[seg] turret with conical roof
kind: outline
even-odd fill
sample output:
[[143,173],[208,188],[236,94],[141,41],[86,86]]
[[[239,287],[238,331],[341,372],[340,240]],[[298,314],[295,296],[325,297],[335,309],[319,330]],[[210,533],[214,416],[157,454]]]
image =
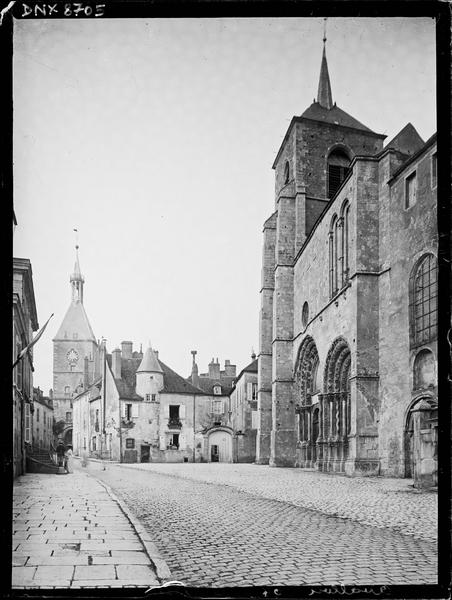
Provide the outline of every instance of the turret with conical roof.
[[136,391],[140,396],[144,397],[148,394],[157,394],[163,387],[164,383],[163,374],[163,370],[159,363],[156,353],[152,348],[150,342],[144,354],[141,362],[136,372]]

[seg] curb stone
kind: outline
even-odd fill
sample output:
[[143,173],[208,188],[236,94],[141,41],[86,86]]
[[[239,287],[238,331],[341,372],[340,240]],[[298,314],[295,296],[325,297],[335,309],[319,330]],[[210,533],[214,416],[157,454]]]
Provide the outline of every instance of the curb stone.
[[171,571],[148,533],[136,517],[129,510],[123,501],[118,498],[109,485],[98,479],[93,475],[87,472],[86,475],[95,479],[99,484],[103,486],[112,499],[116,502],[131,524],[144,548],[149,558],[155,569],[157,577],[160,581],[160,583],[164,583],[172,579]]

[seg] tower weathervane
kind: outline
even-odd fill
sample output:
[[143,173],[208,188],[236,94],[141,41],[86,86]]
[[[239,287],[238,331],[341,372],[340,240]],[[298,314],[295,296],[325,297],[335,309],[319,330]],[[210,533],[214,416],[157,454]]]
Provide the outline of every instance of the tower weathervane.
[[325,44],[327,40],[326,34],[327,18],[326,16],[324,19],[324,28],[323,43]]
[[78,241],[78,229],[74,228],[73,230],[75,233],[75,237],[76,243],[75,247],[78,251],[79,246]]

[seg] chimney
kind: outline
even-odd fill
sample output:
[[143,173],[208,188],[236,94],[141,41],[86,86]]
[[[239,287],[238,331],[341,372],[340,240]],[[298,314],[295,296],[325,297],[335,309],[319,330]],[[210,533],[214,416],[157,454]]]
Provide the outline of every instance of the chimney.
[[49,389],[49,394],[48,394],[50,399],[53,399],[53,389]]
[[159,358],[159,355],[158,350],[153,350],[155,355],[158,361]]
[[236,365],[234,365],[230,364],[230,360],[228,359],[226,360],[225,361],[224,372],[225,376],[230,377],[235,377],[236,375]]
[[193,357],[192,368],[191,377],[191,381],[193,385],[198,386],[199,384],[198,365],[197,367],[195,356],[196,358],[197,351],[192,349],[191,353]]
[[89,360],[87,356],[85,356],[84,359],[84,364],[83,383],[83,387],[85,391],[88,388],[89,384],[89,372],[88,368],[89,364]]
[[213,357],[211,363],[210,362],[208,366],[209,368],[209,378],[220,380],[220,366],[218,360],[215,363]]
[[121,342],[122,354],[122,358],[126,359],[130,359],[132,358],[133,348],[133,342],[129,341],[123,341]]
[[121,351],[119,348],[115,348],[112,353],[112,370],[113,376],[116,380],[121,378]]
[[252,347],[251,359],[254,361],[256,359],[256,355],[254,350]]

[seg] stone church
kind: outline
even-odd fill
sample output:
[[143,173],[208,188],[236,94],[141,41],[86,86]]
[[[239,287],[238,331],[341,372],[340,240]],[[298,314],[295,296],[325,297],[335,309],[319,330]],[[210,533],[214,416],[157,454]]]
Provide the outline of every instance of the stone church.
[[276,466],[295,466],[351,475],[378,475],[413,478],[417,486],[436,485],[437,393],[437,319],[436,134],[424,142],[410,123],[386,144],[384,135],[372,131],[333,102],[324,42],[317,98],[301,115],[293,117],[273,164],[276,182],[275,210],[264,224],[258,375],[258,422],[256,462]]

